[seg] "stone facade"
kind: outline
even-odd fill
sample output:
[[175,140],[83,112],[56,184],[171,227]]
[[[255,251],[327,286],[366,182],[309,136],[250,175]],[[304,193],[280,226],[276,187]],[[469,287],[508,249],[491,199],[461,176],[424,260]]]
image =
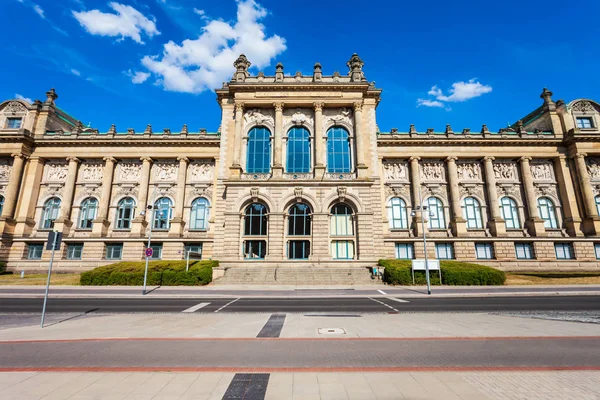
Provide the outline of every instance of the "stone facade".
[[[143,132],[120,131],[113,125],[106,133],[87,127],[55,106],[57,94],[50,89],[44,101],[9,100],[0,104],[0,235],[0,260],[13,270],[46,268],[49,252],[41,248],[50,230],[62,231],[66,245],[57,257],[58,270],[89,268],[121,260],[142,260],[150,228],[158,258],[183,259],[187,249],[221,261],[225,265],[316,265],[326,267],[374,264],[378,258],[424,257],[423,235],[427,235],[429,256],[475,261],[508,269],[600,267],[600,105],[592,100],[553,101],[551,92],[544,88],[541,106],[508,128],[491,133],[485,125],[477,132],[469,129],[419,132],[412,124],[407,132],[380,132],[375,119],[381,91],[365,78],[362,60],[354,54],[348,62],[348,73],[325,76],[317,63],[311,76],[286,76],[280,63],[273,76],[249,74],[250,62],[242,55],[236,61],[233,79],[216,92],[223,119],[217,133],[165,129],[155,132],[149,124]],[[304,219],[294,219],[296,210],[308,210]],[[293,220],[308,223],[300,234]],[[301,168],[294,166],[301,154]]]

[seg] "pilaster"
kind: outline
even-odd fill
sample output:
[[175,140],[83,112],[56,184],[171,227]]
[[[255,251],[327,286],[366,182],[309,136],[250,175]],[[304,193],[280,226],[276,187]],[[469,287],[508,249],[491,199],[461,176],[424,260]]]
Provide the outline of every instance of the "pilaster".
[[506,225],[500,214],[496,181],[493,165],[494,157],[487,156],[483,158],[486,181],[486,185],[490,207],[490,229],[493,235],[498,236],[506,236]]
[[326,166],[324,159],[324,151],[325,145],[323,135],[323,127],[322,129],[323,116],[322,112],[323,112],[324,103],[317,102],[313,104],[314,108],[315,117],[314,122],[314,136],[315,158],[315,176],[320,177],[324,175]]
[[23,172],[25,157],[22,153],[12,154],[13,159],[13,163],[7,187],[6,187],[4,203],[1,216],[0,217],[0,234],[7,232],[7,223],[14,223],[14,213],[17,201],[19,187],[21,183],[21,177]]
[[519,160],[521,164],[521,169],[525,194],[527,202],[527,206],[529,217],[527,220],[527,225],[532,236],[547,236],[544,225],[544,221],[539,216],[537,205],[537,202],[530,165],[531,157],[521,157]]
[[185,201],[185,193],[187,170],[189,159],[186,157],[178,157],[179,165],[178,172],[174,216],[170,224],[169,237],[181,237],[185,223],[183,219],[183,212]]
[[567,161],[566,156],[562,155],[554,159],[554,163],[559,192],[562,203],[562,207],[564,218],[564,222],[567,233],[571,236],[583,236],[583,232],[581,229],[581,225],[582,221],[577,204],[576,196]]
[[116,163],[116,159],[112,157],[104,157],[105,164],[103,169],[102,186],[100,200],[97,217],[93,222],[93,227],[91,235],[93,237],[101,237],[106,236],[110,222],[108,219],[108,212],[110,204],[114,171],[114,168]]
[[29,236],[35,223],[34,217],[35,213],[35,208],[39,195],[45,160],[38,157],[30,157],[25,169],[19,199],[17,205],[17,209],[15,218],[16,222],[14,234],[17,236]]
[[[150,157],[142,157],[139,159],[143,162],[142,167],[138,199],[138,206],[135,210],[139,212],[147,210],[148,201],[149,183],[152,160]],[[147,213],[141,214],[135,217],[132,224],[132,228],[131,232],[132,236],[136,236],[141,237],[145,235],[145,230],[148,223],[146,219],[147,215],[152,213]]]
[[451,156],[446,159],[448,170],[448,180],[450,191],[450,208],[452,211],[451,223],[452,231],[455,236],[466,236],[467,231],[466,226],[466,221],[462,215],[462,210],[460,202],[460,196],[458,180],[458,174],[456,162],[458,158],[454,156]]
[[354,110],[354,125],[356,145],[356,155],[357,167],[358,178],[366,178],[368,175],[368,167],[365,162],[365,154],[366,152],[364,135],[363,130],[363,118],[362,109],[363,105],[362,102],[357,102],[353,104]]
[[579,180],[585,211],[585,218],[583,224],[585,234],[596,236],[600,233],[600,218],[598,214],[595,198],[591,183],[587,169],[585,158],[588,155],[585,153],[577,153],[574,157],[577,173]]
[[76,181],[77,179],[77,172],[80,160],[75,157],[68,157],[68,167],[66,180],[63,192],[59,217],[55,220],[54,230],[62,233],[67,237],[73,224],[71,220],[71,215],[72,205]]
[[230,168],[232,177],[235,178],[240,178],[242,170],[240,161],[241,157],[243,118],[244,103],[235,103],[235,118],[234,141],[234,156],[233,163]]
[[273,168],[273,178],[283,178],[282,151],[282,141],[283,119],[283,111],[284,103],[274,103],[273,105],[275,109],[274,146],[273,158],[274,162]]

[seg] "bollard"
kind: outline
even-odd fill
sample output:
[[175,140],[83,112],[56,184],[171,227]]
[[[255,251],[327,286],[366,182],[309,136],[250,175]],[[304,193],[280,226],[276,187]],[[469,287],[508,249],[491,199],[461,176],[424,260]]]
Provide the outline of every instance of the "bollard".
[[20,276],[21,279],[23,279],[25,274],[24,270],[22,270]]

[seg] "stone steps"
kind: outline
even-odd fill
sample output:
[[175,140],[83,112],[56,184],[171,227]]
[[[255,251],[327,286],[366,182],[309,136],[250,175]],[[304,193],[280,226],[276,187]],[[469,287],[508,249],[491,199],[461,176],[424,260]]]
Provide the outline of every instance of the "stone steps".
[[260,285],[355,285],[376,284],[382,281],[371,279],[371,274],[369,269],[364,267],[355,267],[345,268],[341,267],[331,268],[299,267],[261,267],[255,266],[249,267],[243,266],[241,267],[229,267],[225,269],[225,275],[212,281],[216,285],[223,285],[240,284],[251,285],[253,284]]

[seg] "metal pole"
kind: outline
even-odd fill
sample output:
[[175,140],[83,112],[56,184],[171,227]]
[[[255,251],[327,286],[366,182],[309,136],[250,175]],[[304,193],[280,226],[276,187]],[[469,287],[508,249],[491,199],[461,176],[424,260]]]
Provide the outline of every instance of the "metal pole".
[[187,254],[186,260],[187,258],[186,265],[186,272],[188,272],[189,268],[189,261],[190,251],[192,250],[188,249]]
[[428,295],[431,295],[431,292],[430,277],[428,264],[427,245],[424,216],[423,215],[423,204],[422,200],[421,191],[419,187],[419,199],[421,211],[422,227],[423,235],[424,249],[424,253],[425,265],[426,275],[427,289]]
[[43,328],[44,326],[45,315],[47,302],[49,291],[49,287],[50,283],[53,260],[55,252],[56,244],[58,236],[57,232],[54,232],[54,236],[53,240],[51,258],[50,260],[48,274],[46,286],[42,314],[40,327]]
[[[154,221],[155,213],[155,200],[153,200],[152,209],[152,217],[150,223],[150,227],[147,245],[146,249],[150,248],[151,244],[152,230]],[[144,278],[142,295],[145,295],[146,293],[147,280],[148,270],[149,258],[146,254],[145,259],[145,267]]]

